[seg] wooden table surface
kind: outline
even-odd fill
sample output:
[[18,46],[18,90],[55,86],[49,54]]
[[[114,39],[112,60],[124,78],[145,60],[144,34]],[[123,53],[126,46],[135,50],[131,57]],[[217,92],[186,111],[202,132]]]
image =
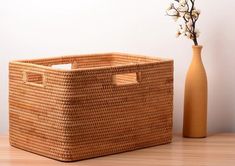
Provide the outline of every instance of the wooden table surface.
[[159,165],[164,166],[208,166],[206,165],[215,166],[235,166],[235,133],[225,134],[215,134],[203,139],[189,139],[183,138],[179,136],[174,136],[173,141],[171,144],[153,147],[140,150],[113,155],[102,157],[86,160],[75,162],[61,162],[50,159],[15,148],[10,146],[8,140],[8,136],[0,136],[0,166],[141,166],[155,166]]

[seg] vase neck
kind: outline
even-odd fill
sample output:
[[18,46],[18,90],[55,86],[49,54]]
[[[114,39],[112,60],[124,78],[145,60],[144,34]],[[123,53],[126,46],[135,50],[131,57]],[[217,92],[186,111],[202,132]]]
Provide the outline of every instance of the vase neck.
[[193,61],[202,61],[201,57],[202,47],[203,46],[193,46],[192,49],[193,57]]

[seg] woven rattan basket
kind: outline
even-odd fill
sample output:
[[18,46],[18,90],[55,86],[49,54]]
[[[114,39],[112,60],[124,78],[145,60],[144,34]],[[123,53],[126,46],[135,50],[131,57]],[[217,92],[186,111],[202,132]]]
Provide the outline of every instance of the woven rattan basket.
[[[122,152],[163,144],[171,142],[172,134],[173,78],[173,61],[147,57],[116,53],[109,53],[107,54],[84,55],[78,56],[68,56],[56,58],[16,61],[10,63],[9,70],[10,87],[9,94],[10,120],[10,141],[11,145],[25,150],[51,158],[64,161],[73,161]],[[58,64],[70,64],[72,69],[64,69],[58,68]]]

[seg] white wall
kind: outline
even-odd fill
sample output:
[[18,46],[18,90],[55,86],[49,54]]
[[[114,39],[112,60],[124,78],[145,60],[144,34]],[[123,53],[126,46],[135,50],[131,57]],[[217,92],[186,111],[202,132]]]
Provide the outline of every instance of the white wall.
[[[165,9],[169,1],[164,0],[19,0],[0,0],[0,94],[0,133],[8,133],[8,61],[15,59],[22,59],[60,55],[116,51],[158,56],[172,58],[175,60],[175,85],[174,108],[174,128],[176,132],[181,131],[182,121],[184,81],[186,72],[191,60],[191,41],[184,39],[178,39],[174,38],[176,26],[174,22],[169,18],[165,16]],[[234,53],[235,45],[235,21],[234,17],[235,1],[231,0],[216,1],[212,0],[197,0],[197,6],[201,9],[202,14],[198,24],[202,34],[198,41],[204,46],[203,59],[207,71],[209,84],[209,132],[222,132],[235,131],[235,65],[235,57]]]

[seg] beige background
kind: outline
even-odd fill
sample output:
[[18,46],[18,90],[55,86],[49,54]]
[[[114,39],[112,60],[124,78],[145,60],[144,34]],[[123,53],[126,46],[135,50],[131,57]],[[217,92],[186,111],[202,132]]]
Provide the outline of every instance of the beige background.
[[[68,54],[75,54],[105,52],[114,51],[134,53],[172,58],[175,60],[175,85],[174,108],[174,128],[175,132],[181,131],[182,121],[184,81],[186,72],[191,60],[191,41],[184,39],[175,39],[176,24],[169,18],[165,16],[165,9],[169,1],[165,0],[33,0],[0,0],[0,107],[0,133],[8,133],[8,61],[15,59],[22,59],[44,57]],[[210,132],[235,131],[235,72],[235,30],[235,20],[234,16],[235,0],[229,0],[218,1],[210,0],[196,0],[198,8],[200,8],[202,12],[198,25],[202,33],[199,42],[204,45],[203,56],[205,67],[207,71],[209,84],[209,119],[208,123]]]

